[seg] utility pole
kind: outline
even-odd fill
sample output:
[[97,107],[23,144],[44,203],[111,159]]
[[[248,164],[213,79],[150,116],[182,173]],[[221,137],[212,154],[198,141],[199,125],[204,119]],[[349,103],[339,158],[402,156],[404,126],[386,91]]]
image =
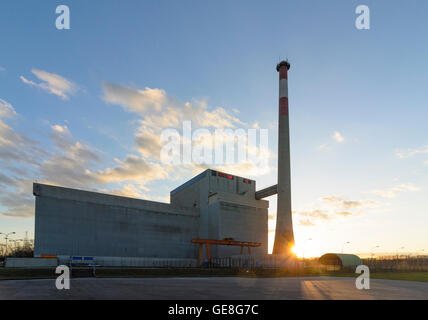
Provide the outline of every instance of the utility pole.
[[373,252],[375,248],[379,248],[380,247],[378,244],[376,247],[375,245],[372,249],[371,247],[371,256],[372,260],[374,256],[374,252]]
[[342,245],[342,248],[341,253],[343,253],[344,246],[347,244],[351,244],[350,243],[348,240],[346,243],[345,241]]
[[5,242],[5,250],[4,259],[6,259],[7,255],[8,244],[8,240],[10,235],[15,234],[15,232],[12,232],[8,233],[0,233],[1,234],[4,236],[6,244]]

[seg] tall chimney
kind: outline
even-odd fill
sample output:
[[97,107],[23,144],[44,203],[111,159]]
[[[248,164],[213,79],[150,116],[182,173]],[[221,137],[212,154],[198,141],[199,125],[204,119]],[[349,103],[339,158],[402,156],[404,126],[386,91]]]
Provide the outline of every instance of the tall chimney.
[[290,152],[289,121],[288,85],[288,78],[287,74],[290,67],[289,61],[282,61],[276,66],[279,73],[279,120],[278,153],[278,179],[277,202],[277,214],[275,240],[273,250],[273,254],[289,254],[294,244],[294,239],[291,210],[291,205]]

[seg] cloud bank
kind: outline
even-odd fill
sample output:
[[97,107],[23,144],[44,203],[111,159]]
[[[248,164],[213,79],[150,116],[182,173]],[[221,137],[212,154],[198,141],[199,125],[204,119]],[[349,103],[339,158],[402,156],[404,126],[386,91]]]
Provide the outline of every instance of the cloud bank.
[[68,100],[70,95],[74,94],[77,90],[77,85],[71,81],[57,74],[50,73],[46,71],[36,69],[32,69],[32,73],[42,82],[39,83],[29,80],[23,76],[19,76],[22,82],[28,85],[39,88],[49,93],[57,96],[64,100]]

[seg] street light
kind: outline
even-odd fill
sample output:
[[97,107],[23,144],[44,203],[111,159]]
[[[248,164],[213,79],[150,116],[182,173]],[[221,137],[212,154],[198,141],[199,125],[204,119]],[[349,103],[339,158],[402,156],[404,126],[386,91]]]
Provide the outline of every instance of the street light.
[[398,257],[398,251],[403,249],[406,247],[402,246],[404,247],[401,247],[396,250],[397,254],[397,259]]
[[4,236],[6,242],[5,247],[5,252],[4,257],[6,260],[7,254],[8,245],[7,247],[9,237],[10,235],[15,234],[15,232],[11,232],[9,233],[0,233],[1,234]]
[[342,244],[342,251],[341,252],[343,253],[344,246],[347,244],[350,244],[350,242],[348,241]]
[[379,248],[381,246],[378,245],[372,248],[371,249],[371,258],[373,259],[374,254],[373,251],[375,248]]

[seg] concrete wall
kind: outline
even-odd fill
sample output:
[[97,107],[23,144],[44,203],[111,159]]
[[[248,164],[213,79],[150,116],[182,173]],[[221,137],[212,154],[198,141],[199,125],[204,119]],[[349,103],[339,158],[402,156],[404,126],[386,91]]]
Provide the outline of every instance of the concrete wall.
[[[95,264],[96,266],[109,267],[142,267],[151,268],[174,267],[197,267],[197,259],[175,258],[168,258],[126,257],[112,257],[94,256],[92,261],[86,265],[90,265],[88,266]],[[69,266],[72,260],[70,256],[58,256],[59,264],[65,265]]]
[[[208,210],[209,220],[209,234],[211,239],[217,239],[232,238],[237,241],[254,242],[262,243],[261,247],[253,248],[250,251],[255,254],[267,254],[268,250],[268,201],[251,199],[239,195],[221,192],[210,197]],[[212,253],[212,257],[222,257],[240,254],[240,247],[226,246],[213,246]],[[244,252],[248,252],[246,247]]]
[[205,171],[171,192],[170,197],[171,201],[171,205],[176,206],[189,207],[198,209],[200,213],[200,223],[199,227],[198,238],[208,238],[209,236],[208,227],[209,229],[209,218],[207,210],[208,205],[209,187],[209,177],[210,169]]
[[[192,244],[191,239],[200,238],[221,240],[225,238],[233,238],[238,241],[260,242],[263,246],[251,249],[257,254],[266,254],[268,245],[268,201],[255,199],[255,182],[241,177],[226,175],[211,170],[207,170],[171,192],[171,204],[155,202],[39,184],[34,184],[33,192],[36,197],[35,236],[35,255],[111,257],[121,257],[197,259],[198,245]],[[212,246],[211,252],[213,257],[222,257],[241,253],[239,247]]]
[[[229,238],[233,238],[238,241],[258,242],[263,244],[259,247],[251,248],[251,252],[257,254],[266,254],[268,251],[268,232],[267,213],[263,209],[251,208],[234,204],[221,202],[220,206],[219,223],[220,239]],[[217,256],[228,256],[240,254],[240,248],[236,247],[222,246]],[[243,252],[247,251],[246,247]]]
[[58,259],[54,258],[7,258],[6,261],[5,267],[10,268],[54,268],[58,266]]
[[197,246],[190,243],[191,239],[198,237],[199,227],[199,210],[190,208],[185,209],[173,207],[167,204],[115,196],[38,184],[34,184],[34,194],[36,198],[35,231],[35,257],[44,254],[55,255],[86,256],[131,257],[176,258],[197,258]]
[[[268,201],[255,199],[256,181],[237,176],[226,174],[213,170],[208,169],[171,192],[171,204],[178,206],[186,206],[200,208],[200,223],[199,238],[220,240],[228,237],[244,241],[253,241],[262,242],[266,246],[255,251],[260,252],[267,253],[267,241],[268,233],[267,224],[268,218],[267,213]],[[226,254],[229,252],[236,254],[240,252],[240,248],[226,248],[214,246],[212,250],[213,256]],[[219,204],[215,204],[221,200],[225,203],[235,204],[235,211],[222,208]],[[262,210],[252,210],[259,207]]]

